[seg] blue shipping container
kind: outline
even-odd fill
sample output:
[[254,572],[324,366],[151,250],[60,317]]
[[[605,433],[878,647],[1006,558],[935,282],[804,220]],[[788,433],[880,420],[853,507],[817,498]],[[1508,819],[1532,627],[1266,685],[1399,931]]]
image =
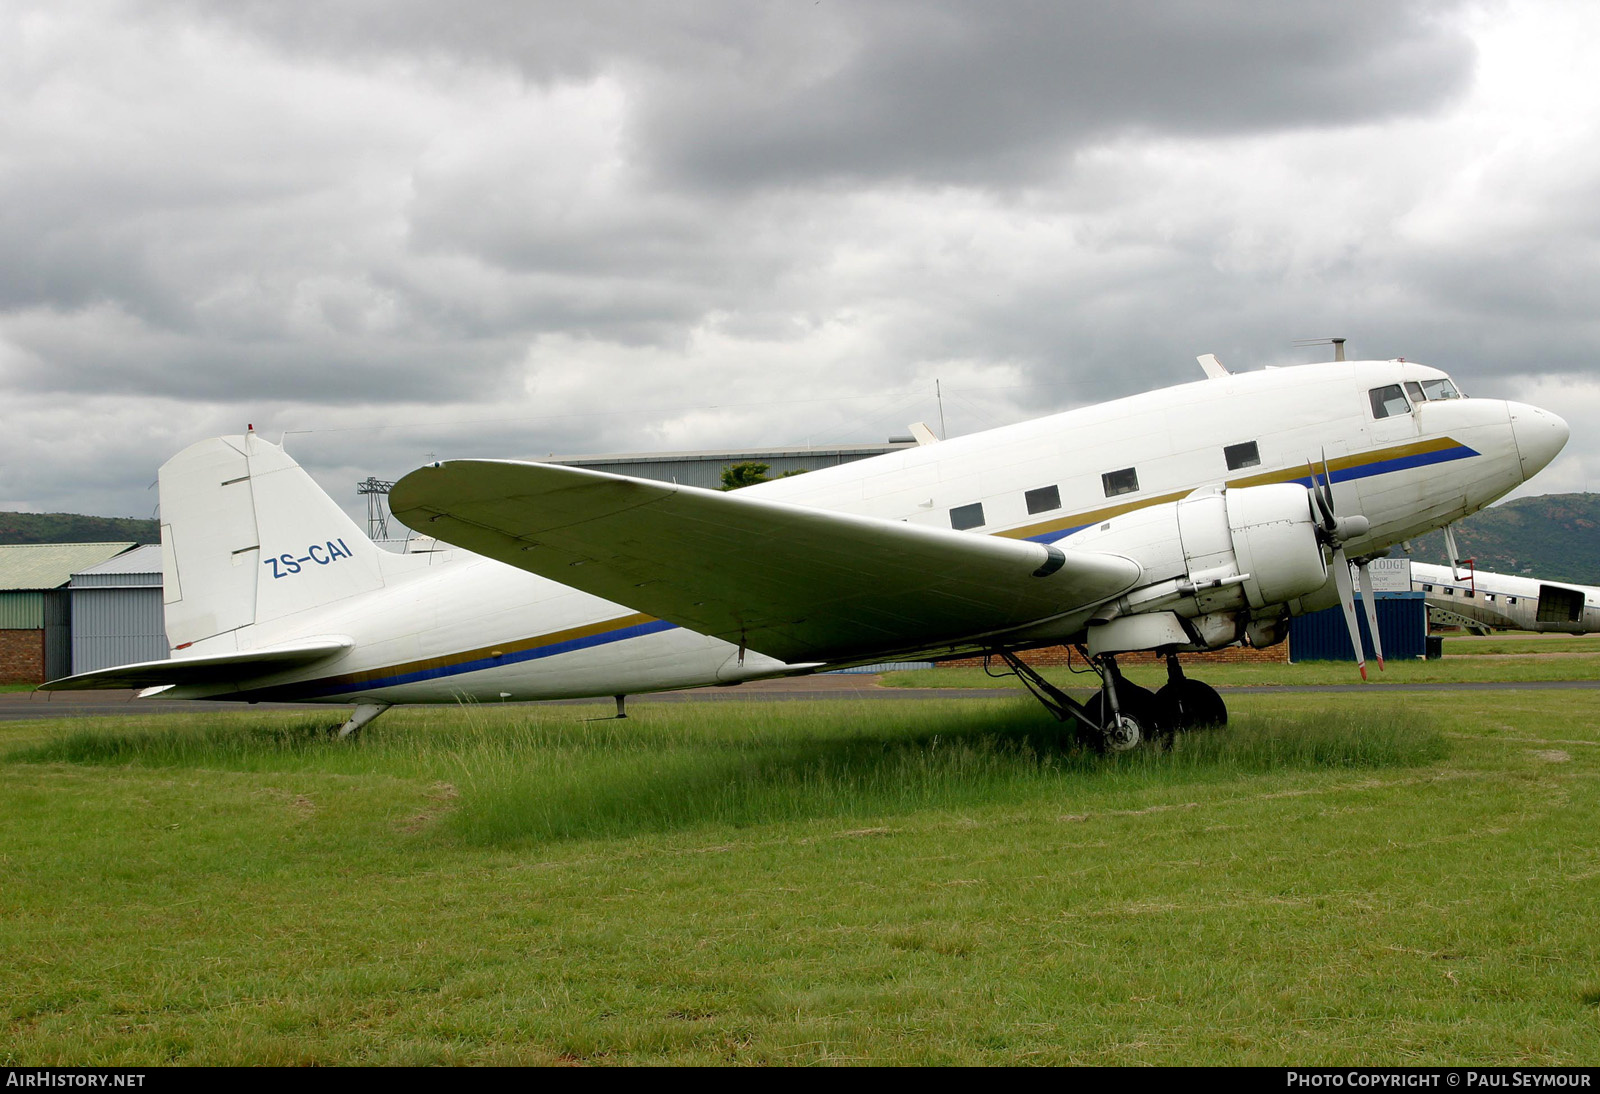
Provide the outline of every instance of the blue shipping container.
[[[1380,634],[1386,660],[1424,657],[1426,652],[1427,620],[1426,603],[1422,592],[1376,593],[1375,600]],[[1319,660],[1355,661],[1342,608],[1334,608],[1293,618],[1290,627],[1290,661],[1297,662]],[[1356,596],[1356,613],[1364,645],[1369,659],[1372,651],[1362,596]]]

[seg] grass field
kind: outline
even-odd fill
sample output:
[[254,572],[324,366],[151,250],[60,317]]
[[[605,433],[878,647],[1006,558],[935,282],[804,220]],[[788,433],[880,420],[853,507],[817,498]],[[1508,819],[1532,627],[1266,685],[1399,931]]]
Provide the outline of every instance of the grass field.
[[1027,700],[640,704],[627,722],[584,721],[607,707],[397,709],[356,742],[331,742],[300,712],[0,724],[0,1063],[1501,1063],[1593,1063],[1600,1055],[1600,781],[1600,692],[1428,694],[1234,695],[1230,729],[1185,737],[1173,751],[1089,757]]
[[1446,657],[1486,655],[1522,655],[1544,653],[1582,653],[1600,656],[1600,634],[1579,635],[1545,634],[1533,634],[1526,632],[1503,632],[1482,637],[1461,635],[1444,637],[1443,647]]
[[[1446,637],[1444,658],[1437,660],[1391,660],[1381,673],[1373,662],[1368,665],[1370,685],[1413,683],[1528,682],[1600,679],[1600,636],[1521,635],[1501,637]],[[1187,663],[1186,673],[1217,686],[1316,685],[1360,683],[1355,663],[1327,661],[1296,663]],[[976,667],[940,667],[887,673],[882,679],[887,686],[908,687],[990,688],[1015,682],[996,678]],[[1060,687],[1098,687],[1096,675],[1057,666],[1040,672]],[[1129,680],[1155,689],[1167,680],[1164,664],[1126,664],[1124,671]],[[996,660],[993,667],[1002,673],[1005,667]]]

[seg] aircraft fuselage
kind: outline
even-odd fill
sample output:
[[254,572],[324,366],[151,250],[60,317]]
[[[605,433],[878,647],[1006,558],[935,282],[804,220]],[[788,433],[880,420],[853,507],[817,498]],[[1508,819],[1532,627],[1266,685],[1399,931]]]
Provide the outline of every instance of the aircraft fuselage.
[[[1437,392],[1446,374],[1418,364],[1387,360],[1303,366],[1206,379],[746,488],[751,496],[913,524],[1061,544],[1102,534],[1127,516],[1179,501],[1197,490],[1312,481],[1307,461],[1330,471],[1337,510],[1366,516],[1370,529],[1344,546],[1351,558],[1372,554],[1484,508],[1548,463],[1567,438],[1561,419],[1531,407],[1497,400],[1417,397],[1424,383]],[[270,620],[198,641],[180,655],[194,656],[312,635],[350,635],[353,647],[339,659],[238,684],[186,684],[166,691],[169,696],[372,703],[523,700],[618,694],[727,683],[790,671],[783,663],[467,552],[453,551],[383,559],[381,587]],[[308,554],[305,543],[275,543],[273,528],[261,527],[259,582],[268,587],[301,579],[280,561],[285,555],[314,575],[343,560]],[[1037,645],[1082,639],[1083,616],[1018,638]],[[1290,611],[1314,610],[1337,602],[1331,579],[1321,591],[1297,598]],[[1153,542],[1141,561],[1153,582],[1171,545]],[[1412,392],[1383,405],[1375,392]],[[336,528],[310,542],[338,542]]]

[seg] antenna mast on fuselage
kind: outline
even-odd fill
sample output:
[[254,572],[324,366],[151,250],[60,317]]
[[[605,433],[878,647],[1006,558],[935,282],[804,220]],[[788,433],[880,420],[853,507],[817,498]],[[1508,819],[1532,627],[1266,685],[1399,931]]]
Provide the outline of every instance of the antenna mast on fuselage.
[[1332,344],[1334,350],[1334,363],[1346,361],[1345,349],[1346,337],[1330,337],[1328,338],[1304,339],[1297,339],[1292,344],[1297,347],[1303,347]]

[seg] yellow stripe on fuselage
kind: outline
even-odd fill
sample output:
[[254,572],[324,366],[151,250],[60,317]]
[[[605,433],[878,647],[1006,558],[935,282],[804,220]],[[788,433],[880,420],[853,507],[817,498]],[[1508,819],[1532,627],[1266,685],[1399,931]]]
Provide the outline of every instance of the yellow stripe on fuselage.
[[[1179,501],[1194,491],[1184,490],[1104,507],[993,533],[1006,538],[1028,539],[1051,533],[1077,530],[1143,508]],[[1341,457],[1328,461],[1328,470],[1334,473],[1356,469],[1380,463],[1462,447],[1458,441],[1448,436]],[[1291,467],[1225,480],[1225,487],[1236,488],[1282,483],[1308,477],[1312,472],[1304,467]],[[1315,470],[1320,477],[1323,469],[1318,465]]]
[[386,680],[392,677],[452,668],[467,662],[503,658],[535,649],[588,638],[629,627],[656,621],[656,617],[641,613],[634,613],[560,631],[431,658],[336,676],[315,681],[318,686],[340,686]]

